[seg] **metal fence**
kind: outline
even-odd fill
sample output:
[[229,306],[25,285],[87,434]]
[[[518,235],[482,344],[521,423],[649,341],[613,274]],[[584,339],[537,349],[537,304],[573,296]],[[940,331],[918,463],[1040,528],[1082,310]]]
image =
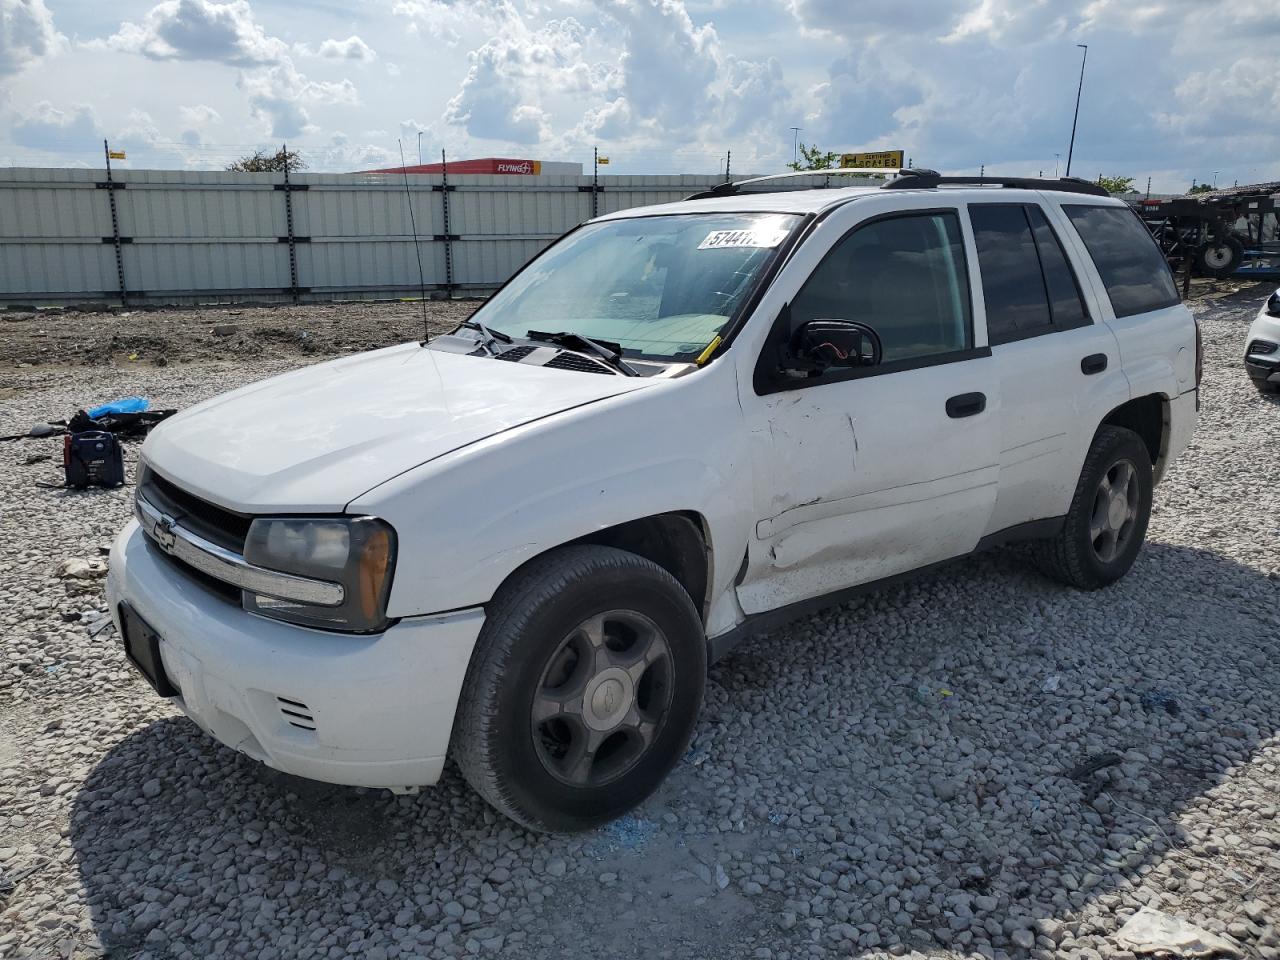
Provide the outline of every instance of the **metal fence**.
[[401,174],[250,174],[215,172],[11,168],[0,170],[0,303],[122,302],[126,304],[381,298],[417,294],[420,284],[412,226],[417,226],[426,289],[443,296],[494,289],[552,240],[594,214],[680,199],[724,180],[716,176],[559,176],[409,175],[408,194]]

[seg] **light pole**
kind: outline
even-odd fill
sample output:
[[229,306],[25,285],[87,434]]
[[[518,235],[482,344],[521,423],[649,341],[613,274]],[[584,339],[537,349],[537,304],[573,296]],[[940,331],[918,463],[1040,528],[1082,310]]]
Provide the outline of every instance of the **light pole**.
[[1219,171],[1212,171],[1213,181],[1213,186],[1215,190],[1217,186],[1217,178]]
[[1070,176],[1072,157],[1082,91],[1084,73],[1087,60],[1087,44],[1077,44],[1083,51],[1081,68],[1071,136],[1066,167],[1065,175]]
[[798,134],[803,129],[796,126],[789,127],[793,132],[793,164],[798,163]]
[[417,135],[418,145],[418,152],[419,166],[423,166],[422,159],[422,140],[423,132],[419,131]]
[[1054,174],[1055,178],[1059,178],[1059,169],[1060,153],[1054,153],[1055,161]]

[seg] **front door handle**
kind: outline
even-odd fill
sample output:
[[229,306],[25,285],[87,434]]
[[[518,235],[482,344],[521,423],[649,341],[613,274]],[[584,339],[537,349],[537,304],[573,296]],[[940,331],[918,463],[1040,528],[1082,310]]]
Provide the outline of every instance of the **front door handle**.
[[1108,367],[1108,359],[1106,354],[1102,353],[1085,356],[1080,363],[1082,373],[1090,375],[1102,372]]
[[961,394],[950,398],[946,402],[946,411],[948,416],[952,418],[960,418],[972,416],[982,413],[986,406],[986,398],[984,393],[978,392]]

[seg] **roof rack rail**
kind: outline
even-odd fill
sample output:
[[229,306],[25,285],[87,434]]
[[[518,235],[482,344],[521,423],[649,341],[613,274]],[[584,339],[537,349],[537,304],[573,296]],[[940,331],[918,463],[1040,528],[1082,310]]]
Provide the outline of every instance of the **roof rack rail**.
[[[873,176],[895,175],[908,172],[907,170],[896,171],[892,168],[865,168],[837,168],[800,171],[756,177],[738,181],[727,181],[707,190],[688,196],[686,200],[714,198],[738,195],[741,187],[769,181],[791,179],[804,177],[821,176],[827,177],[836,175]],[[759,190],[752,193],[782,192],[778,190]],[[802,189],[820,189],[815,187]]]
[[902,169],[896,178],[883,185],[880,189],[928,189],[945,185],[997,186],[1001,187],[1072,193],[1109,197],[1109,193],[1101,185],[1076,177],[1064,177],[1054,179],[992,176],[988,177],[944,176],[933,170],[922,168]]

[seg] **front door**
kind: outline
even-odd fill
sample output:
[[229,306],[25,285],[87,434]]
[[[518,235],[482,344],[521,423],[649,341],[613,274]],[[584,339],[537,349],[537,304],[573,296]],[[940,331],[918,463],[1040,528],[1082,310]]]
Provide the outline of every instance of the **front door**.
[[[765,346],[752,383],[742,383],[740,393],[753,440],[757,519],[738,593],[744,612],[751,614],[880,579],[969,552],[982,536],[996,499],[999,464],[999,391],[989,349],[975,345],[969,247],[957,209],[926,209],[867,217],[879,205],[869,200],[851,204],[846,216],[862,213],[861,222],[846,229],[799,288]],[[804,322],[816,319],[856,320],[877,330],[884,349],[881,364],[869,368],[832,367],[817,377],[778,373],[778,350]]]

